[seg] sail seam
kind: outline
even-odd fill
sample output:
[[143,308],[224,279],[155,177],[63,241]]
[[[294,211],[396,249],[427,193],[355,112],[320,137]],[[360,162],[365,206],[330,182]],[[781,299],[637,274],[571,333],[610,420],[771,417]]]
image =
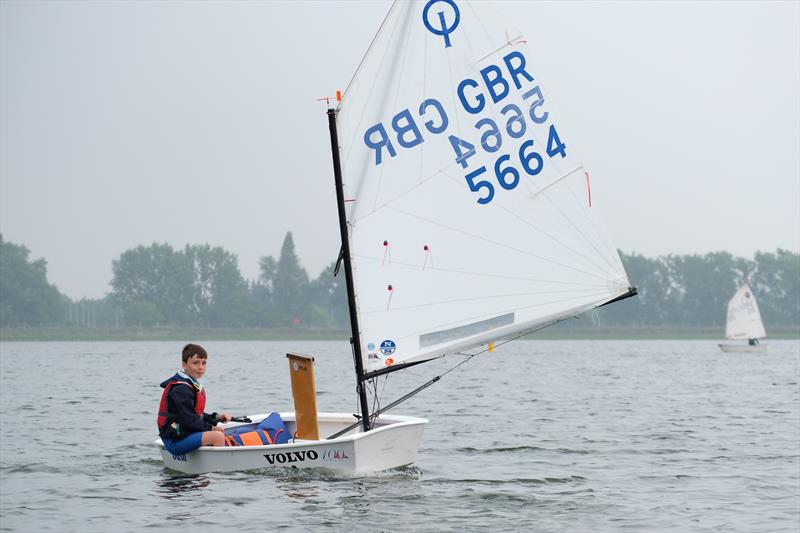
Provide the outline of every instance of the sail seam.
[[[527,220],[513,210],[505,206],[502,202],[498,201],[494,209],[502,209],[527,225],[533,229],[538,231],[565,249],[568,250],[599,270],[604,272],[607,278],[609,276],[608,270],[596,262],[575,250],[562,241],[548,233],[548,232]],[[558,210],[562,217],[566,219],[576,231],[584,240],[588,240],[584,234],[570,221],[557,205],[544,193],[543,197]],[[589,243],[610,269],[615,273],[619,270],[609,264],[603,253],[595,247],[589,241]],[[585,167],[581,164],[571,170],[544,188],[549,187],[570,175],[576,170]],[[457,185],[461,182],[443,170],[439,172]],[[532,197],[539,193],[543,193],[545,189],[539,189]],[[574,199],[575,197],[567,183],[568,188]],[[601,240],[605,240],[602,235],[598,234]],[[580,200],[575,199],[577,203]]]
[[[606,287],[605,283],[596,284],[588,283],[579,283],[572,281],[564,281],[553,279],[531,278],[516,276],[510,276],[490,273],[437,267],[436,267],[430,267],[431,271],[461,274],[466,275],[486,277],[496,279],[537,282],[544,283],[562,284],[573,286],[580,286],[600,288]],[[420,267],[419,264],[393,260],[391,265],[397,265],[411,268],[417,271]],[[382,258],[373,256],[368,256],[354,253],[353,257],[378,262],[382,262]]]
[[[388,311],[384,308],[372,310],[362,310],[361,315],[380,313],[384,313],[431,307],[435,306],[494,299],[503,298],[539,295],[580,293],[589,296],[607,293],[597,291],[591,292],[577,289],[569,291],[547,291],[519,292],[478,296],[467,298],[459,298],[421,303],[422,304],[403,306],[394,306]],[[556,300],[555,303],[572,300],[572,298],[565,300]],[[517,308],[513,309],[523,309],[527,307]]]
[[339,108],[341,108],[348,95],[350,87],[355,79],[357,78],[366,60],[373,48],[386,23],[389,19],[398,2],[395,0],[390,7],[389,10],[381,23],[370,44],[367,50],[363,56],[353,75],[347,85],[343,94],[342,101],[339,105]]
[[501,248],[513,251],[549,263],[600,279],[605,279],[600,275],[550,259],[541,256],[512,246],[507,245],[480,235],[462,230],[430,219],[422,216],[410,213],[393,206],[385,206],[387,208],[409,217],[418,219],[439,227],[492,244]]
[[[346,98],[349,96],[348,92],[350,87],[358,75],[359,71],[370,54],[384,26],[392,15],[398,2],[394,1],[387,15],[364,56],[356,72],[347,87],[342,101],[338,107],[345,112],[345,117],[347,117],[347,112],[352,108],[344,106]],[[374,77],[366,94],[366,103],[360,110],[357,120],[353,121],[355,124],[347,146],[354,146],[356,136],[361,129],[364,118],[375,91],[375,86],[379,78]],[[387,45],[378,64],[378,70],[382,70],[391,47]],[[388,37],[387,42],[392,42],[400,24],[397,22],[392,28],[391,33]],[[351,149],[346,155],[344,162],[344,168],[349,167],[350,156],[353,152]]]
[[[588,263],[609,275],[603,266],[599,264],[591,258],[573,248],[523,217],[502,203],[498,203],[497,208],[502,209],[533,229],[538,231],[565,249],[571,252]],[[541,194],[548,188],[561,181],[583,167],[583,165],[578,165],[577,167],[563,175],[546,186],[533,195],[532,199]],[[607,265],[612,268],[612,272],[617,272],[608,262],[600,251],[594,248]],[[558,209],[545,193],[544,197],[548,199],[548,202]],[[578,233],[583,233],[579,230],[573,226]],[[562,216],[566,218],[562,211]]]
[[[611,264],[608,260],[605,253],[597,248],[596,243],[584,232],[579,229],[570,218],[566,216],[563,212],[555,203],[552,199],[545,195],[551,205],[557,209],[562,216],[576,231],[597,253],[604,261],[610,269],[614,272],[618,271],[618,268]],[[589,216],[588,210],[581,210],[588,221],[594,232],[598,236],[600,241],[605,245],[607,241],[597,226],[593,217]],[[569,183],[565,186],[577,204],[581,202]],[[612,253],[616,253],[615,249]],[[610,250],[605,251],[610,253]]]
[[[405,44],[402,48],[402,52],[397,62],[401,65],[398,73],[396,78],[402,80],[406,67],[406,62],[409,46],[413,30],[405,31],[406,37]],[[386,165],[382,165],[375,188],[375,194],[371,210],[375,210],[379,200],[381,188],[386,167]],[[391,109],[396,109],[400,94],[401,83],[396,83],[394,89],[394,94]],[[407,8],[407,14],[402,23],[403,29],[410,27],[412,8]],[[366,181],[363,179],[362,184]],[[359,190],[359,197],[361,195]]]

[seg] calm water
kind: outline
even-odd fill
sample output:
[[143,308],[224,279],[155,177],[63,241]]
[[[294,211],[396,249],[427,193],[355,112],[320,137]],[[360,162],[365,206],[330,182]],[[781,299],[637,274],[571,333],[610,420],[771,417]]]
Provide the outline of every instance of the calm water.
[[[153,529],[251,531],[277,530],[302,531],[797,531],[800,524],[800,344],[796,341],[770,341],[772,351],[766,355],[724,354],[710,341],[529,341],[512,343],[492,354],[480,355],[393,412],[429,417],[416,466],[367,477],[353,478],[287,470],[182,476],[164,469],[154,446],[158,383],[178,367],[180,343],[0,343],[0,421],[0,531],[135,531]],[[349,345],[343,342],[207,342],[210,355],[208,376],[209,408],[239,414],[292,409],[286,351],[315,354],[319,410],[356,411]],[[384,404],[462,360],[451,357],[399,373],[382,383]]]

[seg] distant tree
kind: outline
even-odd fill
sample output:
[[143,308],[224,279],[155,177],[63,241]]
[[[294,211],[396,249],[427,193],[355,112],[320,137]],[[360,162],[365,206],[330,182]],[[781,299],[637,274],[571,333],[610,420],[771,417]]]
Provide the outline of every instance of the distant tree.
[[240,325],[246,320],[247,310],[247,285],[239,272],[237,256],[219,247],[212,247],[206,245],[187,245],[183,252],[185,257],[193,272],[193,286],[191,308],[195,318],[194,322],[202,325],[216,327],[230,327]]
[[271,256],[264,256],[259,261],[260,275],[259,280],[271,293],[274,286],[274,280],[277,270],[278,262]]
[[112,262],[112,297],[115,302],[125,308],[133,302],[149,302],[155,305],[167,322],[182,325],[196,324],[197,315],[193,307],[194,273],[191,265],[183,254],[174,250],[169,244],[154,244],[146,247],[141,245],[123,252],[120,257]]
[[49,326],[64,323],[68,299],[60,293],[56,287],[47,281],[47,265],[45,259],[29,260],[30,251],[24,246],[4,241],[0,233],[0,326]]
[[752,263],[748,264],[746,260],[736,259],[728,252],[716,252],[703,255],[670,256],[673,275],[673,284],[680,289],[680,297],[677,302],[681,313],[673,317],[673,324],[688,325],[723,326],[725,322],[727,302],[735,291],[739,283],[753,267]]
[[152,302],[140,301],[134,301],[128,303],[125,308],[125,318],[126,324],[130,326],[147,327],[151,327],[163,322],[164,318],[158,306]]
[[108,296],[100,299],[83,299],[69,302],[67,308],[67,319],[66,324],[74,327],[97,328],[109,328],[122,327],[126,326],[124,309]]
[[286,325],[300,323],[304,323],[308,319],[309,311],[306,300],[309,286],[309,279],[305,269],[303,269],[295,252],[293,239],[291,232],[287,232],[281,250],[281,254],[276,266],[274,275],[271,279],[274,309],[281,318],[281,323]]
[[318,277],[309,284],[309,301],[317,310],[316,317],[327,317],[325,322],[318,325],[328,325],[343,328],[349,327],[349,318],[347,302],[346,284],[344,278],[344,271],[340,270],[337,276],[333,275],[336,264],[335,260],[322,271]]
[[751,277],[751,286],[756,296],[763,319],[767,328],[771,325],[782,326],[800,326],[800,255],[779,248],[775,253],[768,253],[756,252],[755,257],[756,268]]
[[[154,244],[148,247],[141,246],[124,252],[112,265],[112,298],[129,313],[135,310],[134,314],[139,318],[147,310],[148,321],[156,320],[185,326],[228,327],[238,326],[247,320],[249,300],[248,287],[239,271],[237,257],[223,248],[207,245],[188,245],[181,251],[176,251],[169,245]],[[141,302],[151,303],[145,310]]]

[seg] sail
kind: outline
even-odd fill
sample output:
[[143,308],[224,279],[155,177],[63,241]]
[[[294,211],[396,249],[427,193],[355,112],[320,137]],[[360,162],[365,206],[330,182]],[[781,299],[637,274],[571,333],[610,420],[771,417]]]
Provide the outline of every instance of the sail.
[[367,373],[397,365],[422,361],[515,335],[594,308],[629,292],[630,284],[617,251],[600,222],[591,188],[598,183],[583,166],[536,70],[537,56],[555,51],[531,49],[520,31],[488,2],[472,3],[461,0],[420,0],[394,3],[346,90],[337,109],[337,125],[363,365]]
[[756,299],[748,285],[745,284],[740,287],[728,303],[727,309],[726,338],[731,339],[738,339],[765,338],[766,334]]

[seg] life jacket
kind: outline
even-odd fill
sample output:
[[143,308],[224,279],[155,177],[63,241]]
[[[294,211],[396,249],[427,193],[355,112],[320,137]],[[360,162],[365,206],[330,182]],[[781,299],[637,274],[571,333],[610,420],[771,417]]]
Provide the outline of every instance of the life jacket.
[[256,429],[244,430],[248,428],[235,429],[225,437],[225,446],[258,446],[288,443],[292,438],[284,422],[278,413],[272,413],[257,425]]
[[268,430],[256,429],[257,430],[240,433],[233,433],[225,436],[225,446],[257,446],[270,445],[278,443],[284,443],[288,442],[288,436],[283,429],[278,429],[272,436]]
[[165,426],[174,421],[169,419],[169,414],[167,410],[167,400],[169,391],[172,386],[181,385],[192,387],[195,392],[195,412],[198,416],[202,416],[204,412],[206,401],[206,391],[197,384],[176,375],[172,380],[162,384],[164,388],[160,402],[157,420],[159,431]]

